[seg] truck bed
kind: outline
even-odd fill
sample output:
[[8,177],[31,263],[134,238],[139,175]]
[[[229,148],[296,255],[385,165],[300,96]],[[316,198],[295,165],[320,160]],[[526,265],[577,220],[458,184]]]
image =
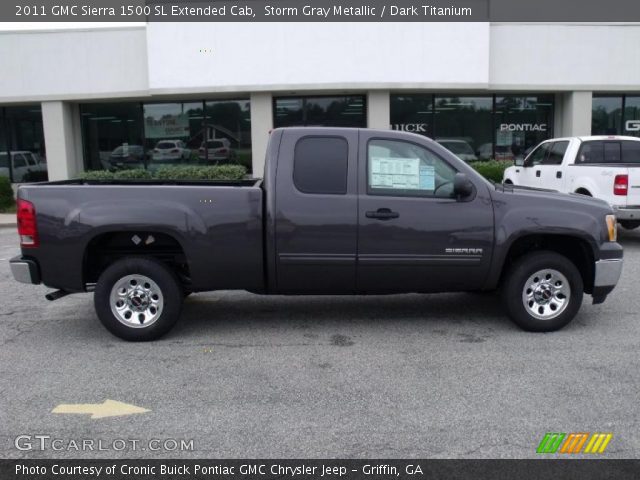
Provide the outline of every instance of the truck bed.
[[133,180],[113,181],[73,180],[24,185],[19,189],[19,198],[31,202],[35,208],[40,239],[40,248],[24,249],[24,254],[37,260],[42,272],[42,281],[45,285],[70,291],[83,291],[98,280],[85,263],[83,252],[97,253],[106,259],[111,252],[132,255],[144,255],[152,249],[160,250],[171,262],[184,262],[184,270],[192,291],[237,288],[259,291],[263,290],[263,192],[261,180],[233,181],[160,181]]

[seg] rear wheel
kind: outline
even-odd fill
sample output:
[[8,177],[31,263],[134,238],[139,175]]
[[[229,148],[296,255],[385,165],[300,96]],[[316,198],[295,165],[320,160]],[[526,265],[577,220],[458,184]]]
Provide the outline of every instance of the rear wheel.
[[542,332],[558,330],[568,324],[576,315],[581,305],[583,296],[583,282],[580,273],[575,265],[565,257],[553,252],[542,251],[528,254],[517,260],[507,273],[503,286],[503,302],[510,318],[524,330]]
[[632,230],[637,228],[640,227],[640,221],[634,221],[624,220],[619,222],[621,226],[627,230]]
[[118,260],[107,268],[99,277],[94,294],[94,306],[101,322],[112,334],[129,341],[144,341],[156,339],[168,332],[176,323],[180,315],[183,299],[183,291],[175,274],[166,266],[158,261],[145,258],[132,257]]

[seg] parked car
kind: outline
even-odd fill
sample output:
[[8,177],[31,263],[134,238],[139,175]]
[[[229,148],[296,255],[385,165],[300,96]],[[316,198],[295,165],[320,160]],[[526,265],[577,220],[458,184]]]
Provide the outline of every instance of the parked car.
[[110,155],[110,167],[113,169],[123,168],[144,167],[146,162],[145,159],[145,154],[144,147],[140,145],[132,145],[124,144],[115,148]]
[[478,159],[469,143],[463,140],[455,139],[436,139],[435,141],[444,147],[464,161],[467,162],[477,161]]
[[592,295],[594,303],[602,303],[618,282],[622,266],[622,248],[616,241],[616,223],[611,207],[600,199],[491,183],[442,146],[422,136],[398,131],[339,128],[293,128],[273,130],[267,148],[264,179],[229,182],[94,182],[79,179],[18,188],[18,226],[22,254],[10,261],[14,279],[60,289],[47,295],[52,300],[73,292],[94,291],[94,305],[99,318],[108,330],[126,340],[150,340],[167,333],[178,320],[184,296],[192,292],[228,289],[240,289],[262,294],[386,294],[408,292],[490,291],[501,287],[504,306],[511,319],[523,329],[548,332],[567,325],[580,310],[584,293]]
[[231,163],[236,161],[236,152],[231,147],[230,141],[225,138],[221,139],[216,139],[203,142],[199,149],[199,156],[200,160],[215,163]]
[[604,200],[612,206],[619,222],[625,229],[634,229],[640,227],[640,138],[617,136],[589,136],[552,139],[542,142],[524,159],[517,161],[516,165],[505,170],[503,179],[504,183],[551,189],[563,192],[580,194]]
[[45,181],[47,178],[47,165],[38,155],[28,151],[12,151],[8,153],[0,151],[0,176],[10,177],[9,162],[9,155],[11,159],[12,173],[12,181],[16,183],[39,181]]
[[187,148],[184,142],[180,140],[162,140],[157,143],[152,152],[152,161],[155,163],[177,163],[189,160],[191,152],[191,150]]
[[477,153],[478,160],[485,161],[493,159],[501,161],[514,161],[514,155],[509,145],[495,145],[495,155],[494,152],[494,147],[492,143],[485,143],[480,146]]

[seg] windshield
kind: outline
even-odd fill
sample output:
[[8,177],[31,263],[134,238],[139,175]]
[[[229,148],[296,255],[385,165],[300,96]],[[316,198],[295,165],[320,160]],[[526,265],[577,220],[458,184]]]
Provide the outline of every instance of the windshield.
[[220,148],[224,147],[223,143],[220,141],[208,141],[207,144],[207,148]]
[[174,143],[170,142],[159,142],[156,146],[157,149],[169,149],[176,148],[176,146]]

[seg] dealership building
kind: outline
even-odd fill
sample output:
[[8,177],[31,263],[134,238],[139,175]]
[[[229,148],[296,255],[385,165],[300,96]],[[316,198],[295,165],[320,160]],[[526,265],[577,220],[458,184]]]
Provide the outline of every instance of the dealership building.
[[256,176],[261,176],[269,133],[274,128],[286,126],[346,126],[404,130],[432,137],[466,160],[495,158],[508,161],[523,155],[542,139],[561,136],[600,134],[640,135],[640,23],[628,23],[158,23],[141,24],[44,25],[0,31],[0,175],[9,176],[14,183],[72,178],[85,170],[131,168],[176,163],[242,163]]

